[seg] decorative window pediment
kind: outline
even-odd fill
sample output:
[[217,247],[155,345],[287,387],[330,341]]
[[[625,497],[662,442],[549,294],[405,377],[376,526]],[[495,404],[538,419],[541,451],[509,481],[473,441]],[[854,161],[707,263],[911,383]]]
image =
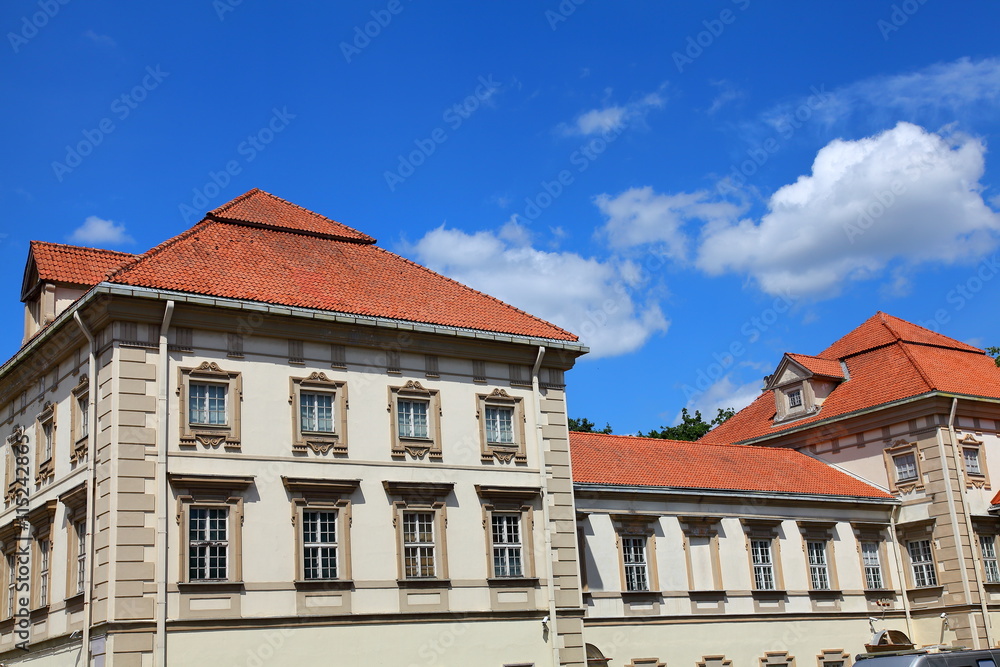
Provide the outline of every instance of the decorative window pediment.
[[237,451],[240,447],[242,390],[242,379],[240,373],[223,370],[216,362],[205,361],[195,368],[181,368],[178,388],[180,432],[180,445],[185,446],[201,446],[212,449],[223,448]]
[[347,427],[347,415],[348,403],[346,382],[333,380],[322,372],[313,372],[307,377],[290,379],[290,403],[292,407],[293,433],[293,449],[298,452],[306,452],[310,450],[317,454],[327,454],[331,449],[334,454],[346,454],[348,450]]
[[503,388],[496,388],[490,394],[477,394],[478,407],[477,416],[480,422],[481,458],[484,462],[526,463],[525,436],[523,398],[511,395]]

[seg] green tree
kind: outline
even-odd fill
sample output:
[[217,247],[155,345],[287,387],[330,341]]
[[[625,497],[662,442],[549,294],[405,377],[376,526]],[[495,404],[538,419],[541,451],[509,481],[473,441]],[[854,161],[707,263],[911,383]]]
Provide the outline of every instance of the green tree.
[[733,408],[719,409],[716,417],[709,422],[705,422],[700,412],[696,410],[693,417],[686,408],[682,408],[681,423],[670,427],[661,426],[659,430],[652,430],[647,433],[640,432],[641,436],[654,438],[693,441],[697,440],[714,427],[729,419],[736,413]]
[[595,429],[595,423],[585,418],[578,419],[570,418],[568,419],[569,431],[592,433],[612,434],[612,428],[607,421],[604,428],[600,430]]
[[989,355],[994,357],[995,362],[998,367],[1000,367],[1000,347],[993,346],[991,347],[987,347],[986,350]]

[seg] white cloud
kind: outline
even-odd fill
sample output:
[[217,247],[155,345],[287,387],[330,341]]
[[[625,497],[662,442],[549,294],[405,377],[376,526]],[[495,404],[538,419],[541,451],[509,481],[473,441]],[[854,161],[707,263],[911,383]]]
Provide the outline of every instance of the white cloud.
[[482,291],[577,334],[591,349],[590,358],[620,355],[639,349],[652,335],[665,332],[670,325],[655,301],[646,301],[636,292],[634,275],[627,281],[622,267],[611,261],[603,262],[568,252],[545,252],[521,243],[524,238],[512,233],[509,220],[502,233],[483,231],[472,234],[442,226],[430,231],[409,248],[417,261],[460,282]]
[[854,141],[834,140],[817,153],[811,173],[776,191],[767,202],[768,211],[760,220],[710,221],[704,228],[696,264],[708,273],[741,272],[754,277],[765,292],[819,295],[835,294],[843,281],[871,278],[894,260],[910,266],[926,262],[952,263],[980,258],[997,247],[1000,215],[984,203],[979,182],[984,172],[984,144],[963,134],[946,137],[908,123],[899,123],[896,127],[875,136]]
[[126,233],[125,224],[116,224],[110,220],[102,219],[96,216],[89,216],[80,227],[74,230],[69,239],[73,243],[97,245],[97,244],[118,245],[134,243],[134,239]]
[[600,231],[614,249],[649,244],[658,244],[661,252],[672,259],[683,260],[688,256],[688,237],[683,229],[686,222],[693,220],[715,221],[731,219],[743,212],[741,208],[729,202],[710,200],[707,192],[671,194],[656,194],[651,186],[632,188],[613,197],[607,194],[598,195],[594,201],[607,220]]
[[710,115],[714,114],[729,103],[742,99],[744,97],[744,93],[736,88],[729,82],[725,80],[709,82],[714,86],[720,89],[719,93],[713,100],[706,112]]
[[84,36],[96,44],[103,47],[113,48],[117,46],[116,40],[107,35],[99,34],[91,29],[89,29],[83,33]]
[[630,124],[641,122],[650,111],[663,107],[666,102],[659,91],[644,95],[640,98],[626,104],[605,106],[599,109],[593,109],[582,113],[569,125],[562,124],[560,128],[563,134],[572,135],[589,135],[619,130]]
[[[708,387],[705,391],[693,396],[685,406],[693,417],[696,410],[701,412],[704,421],[709,422],[716,417],[719,409],[727,409],[731,408],[738,411],[750,404],[761,394],[762,380],[755,380],[744,384],[738,385],[734,382],[731,374],[727,374]],[[682,413],[678,412],[673,423],[680,423]]]

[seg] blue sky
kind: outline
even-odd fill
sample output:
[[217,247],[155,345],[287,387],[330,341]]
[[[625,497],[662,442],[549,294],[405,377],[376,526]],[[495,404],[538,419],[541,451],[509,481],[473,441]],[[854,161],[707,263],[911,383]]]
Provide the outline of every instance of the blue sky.
[[743,0],[679,3],[578,0],[480,3],[395,0],[269,4],[258,0],[151,3],[10,0],[0,11],[4,159],[0,168],[2,291],[4,357],[16,351],[21,333],[20,282],[30,238],[141,252],[192,225],[203,213],[256,186],[374,235],[382,245],[581,334],[593,350],[568,377],[570,412],[627,433],[674,423],[681,408],[742,407],[787,350],[812,355],[880,309],[980,346],[1000,344],[997,307],[1000,227],[997,146],[1000,127],[1000,7],[995,2],[877,1],[802,3]]

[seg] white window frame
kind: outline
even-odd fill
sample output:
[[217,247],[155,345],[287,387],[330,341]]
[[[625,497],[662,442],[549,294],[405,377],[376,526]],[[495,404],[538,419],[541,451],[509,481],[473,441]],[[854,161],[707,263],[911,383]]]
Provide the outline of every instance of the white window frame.
[[650,588],[648,569],[647,546],[648,537],[630,536],[622,536],[622,554],[625,592],[648,592]]
[[[443,455],[441,444],[440,425],[441,407],[439,390],[426,387],[419,381],[411,380],[401,386],[389,387],[389,409],[391,424],[392,443],[391,456],[399,458],[440,460]],[[426,428],[423,434],[412,428],[415,423],[411,420],[404,419],[405,411],[401,409],[401,405],[412,405],[421,403],[426,404]]]
[[[231,573],[231,525],[230,507],[195,504],[188,508],[186,537],[188,546],[187,551],[187,581],[194,583],[221,582],[230,581]],[[205,528],[197,539],[192,534],[194,527],[192,523],[196,518],[195,514],[204,512]],[[222,538],[212,535],[212,520],[218,521],[221,516],[223,534]],[[219,574],[218,567],[210,564],[212,558],[221,558],[222,562],[221,576],[209,576],[213,574]],[[197,560],[205,560],[201,565],[197,564]]]
[[[435,512],[431,509],[422,509],[404,510],[401,515],[402,522],[403,578],[408,580],[431,579],[437,578],[437,545]],[[429,567],[425,562],[429,557]]]
[[885,590],[885,581],[882,568],[881,549],[881,542],[873,540],[864,540],[860,542],[860,548],[865,580],[865,588],[868,590]]
[[[240,373],[222,370],[217,363],[205,361],[196,368],[179,368],[178,409],[180,425],[179,444],[191,446],[200,444],[207,448],[215,449],[221,446],[228,450],[236,450],[240,449],[242,389],[242,379]],[[218,388],[223,391],[225,423],[204,422],[192,419],[192,385]],[[205,410],[209,409],[208,398],[206,394]]]
[[523,578],[525,574],[524,553],[524,532],[522,524],[522,516],[520,512],[503,512],[499,511],[491,513],[490,518],[493,565],[492,577],[497,579],[508,578]]
[[[482,462],[494,462],[523,464],[527,462],[525,443],[523,398],[508,393],[505,389],[498,388],[487,394],[477,394],[478,407],[477,414],[480,423],[481,457]],[[501,427],[500,414],[510,414],[509,439],[501,436],[508,434],[506,430]]]
[[811,590],[832,590],[828,552],[828,540],[807,540],[806,545],[809,568],[810,582]]
[[801,389],[796,389],[788,392],[787,396],[788,398],[788,404],[789,412],[803,406],[803,397]]
[[930,537],[907,541],[907,550],[910,560],[912,580],[915,588],[936,587],[938,583],[932,545]]
[[753,591],[771,591],[778,590],[774,554],[774,538],[756,537],[751,537],[750,544],[753,581]]
[[[331,580],[338,580],[340,575],[339,557],[340,553],[339,544],[339,511],[335,508],[306,507],[302,511],[301,531],[302,553],[302,576],[304,581]],[[318,515],[314,531],[318,539],[307,540],[307,531],[310,527],[309,515]],[[330,534],[325,535],[319,520],[319,516],[327,516],[325,523]],[[314,575],[310,576],[312,570]],[[328,564],[324,565],[325,560]]]
[[[307,377],[290,377],[290,395],[289,399],[292,409],[293,439],[293,451],[303,453],[311,450],[315,453],[324,455],[331,451],[335,454],[343,455],[348,453],[347,386],[345,382],[332,379],[323,372],[313,372]],[[329,397],[331,416],[331,430],[322,430],[306,428],[313,425],[304,423],[303,413],[306,408],[306,403],[303,397],[309,395]],[[318,417],[318,407],[316,413]]]
[[998,561],[996,549],[996,534],[981,534],[979,537],[980,549],[983,562],[985,582],[991,584],[1000,583],[1000,565]]

